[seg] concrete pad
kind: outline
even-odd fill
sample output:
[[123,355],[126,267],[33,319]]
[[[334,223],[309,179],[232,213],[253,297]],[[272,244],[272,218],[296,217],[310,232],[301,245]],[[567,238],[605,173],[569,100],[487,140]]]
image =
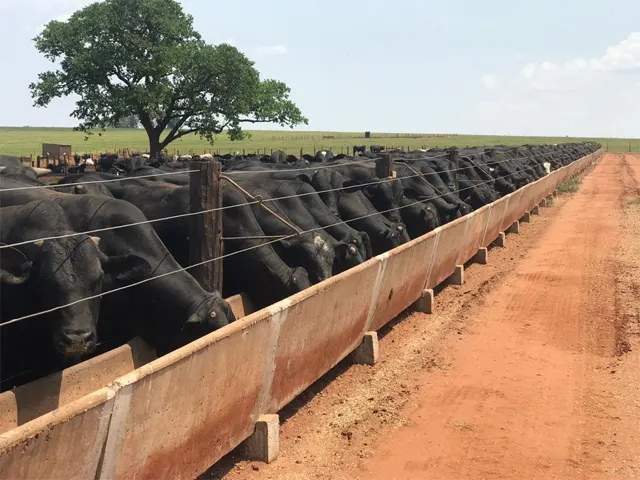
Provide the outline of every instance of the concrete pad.
[[457,265],[453,274],[447,279],[447,283],[450,285],[462,286],[464,283],[464,265]]
[[505,232],[500,232],[494,242],[495,245],[501,247],[505,247],[506,245],[506,236]]
[[275,414],[268,415],[261,415],[256,422],[254,433],[244,441],[242,448],[244,456],[249,460],[271,463],[279,456],[279,438],[280,428],[279,415]]
[[543,199],[542,199],[539,205],[541,207],[546,208],[548,205],[547,199],[545,198]]
[[419,312],[423,313],[432,314],[434,310],[434,291],[431,289],[425,289],[422,294],[420,298],[413,304],[413,309]]
[[536,207],[533,207],[530,213],[533,215],[538,215],[540,214],[539,210],[539,206],[534,206]]
[[358,348],[353,352],[352,357],[353,363],[364,365],[375,365],[378,359],[379,353],[379,344],[377,332],[368,332],[364,334],[362,342]]
[[531,221],[531,216],[530,212],[525,212],[523,216],[521,217],[520,222],[525,223],[530,223]]
[[480,264],[484,265],[488,264],[488,250],[486,247],[482,247],[478,249],[478,251],[474,257],[474,262]]
[[519,234],[520,232],[520,223],[519,221],[515,221],[507,231],[508,233]]

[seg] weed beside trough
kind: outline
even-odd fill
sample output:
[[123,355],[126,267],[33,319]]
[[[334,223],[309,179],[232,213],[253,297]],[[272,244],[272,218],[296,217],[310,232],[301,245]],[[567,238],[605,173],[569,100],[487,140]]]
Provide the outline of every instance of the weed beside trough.
[[576,193],[579,189],[580,185],[582,184],[582,180],[574,178],[571,178],[560,184],[557,190],[559,195],[567,194],[571,194]]

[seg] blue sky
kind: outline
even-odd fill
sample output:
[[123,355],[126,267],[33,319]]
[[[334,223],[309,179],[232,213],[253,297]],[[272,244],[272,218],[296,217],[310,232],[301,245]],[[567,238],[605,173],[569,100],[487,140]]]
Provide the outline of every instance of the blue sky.
[[[520,0],[448,0],[444,1],[318,0],[236,0],[224,2],[209,0],[182,0],[185,10],[194,16],[196,27],[210,43],[231,42],[255,61],[263,76],[284,80],[292,89],[293,98],[310,120],[309,130],[551,135],[616,136],[640,137],[640,3],[636,0]],[[72,126],[76,123],[69,115],[74,102],[69,99],[56,101],[47,109],[33,108],[27,85],[50,65],[36,51],[31,40],[46,22],[69,14],[90,0],[0,0],[0,56],[5,71],[0,76],[0,125]]]

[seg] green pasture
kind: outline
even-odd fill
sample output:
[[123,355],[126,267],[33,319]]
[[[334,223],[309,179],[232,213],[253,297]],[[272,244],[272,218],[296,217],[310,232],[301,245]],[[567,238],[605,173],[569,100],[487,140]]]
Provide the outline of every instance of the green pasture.
[[[372,132],[372,139],[364,139],[364,132],[319,132],[291,130],[287,131],[250,131],[251,136],[243,141],[231,142],[226,135],[219,136],[213,146],[195,135],[186,136],[170,145],[168,150],[169,154],[187,154],[211,152],[228,153],[239,151],[246,153],[267,152],[279,149],[291,154],[308,153],[330,148],[335,153],[346,152],[356,145],[383,145],[387,147],[408,148],[491,145],[514,145],[591,140],[598,141],[612,152],[640,151],[640,139],[623,139],[552,137],[494,136],[439,134],[379,133]],[[100,134],[96,133],[85,139],[85,134],[64,128],[0,127],[0,154],[19,156],[42,155],[42,143],[70,144],[74,153],[121,152],[128,148],[131,152],[148,150],[148,145],[145,132],[139,129],[110,129]]]

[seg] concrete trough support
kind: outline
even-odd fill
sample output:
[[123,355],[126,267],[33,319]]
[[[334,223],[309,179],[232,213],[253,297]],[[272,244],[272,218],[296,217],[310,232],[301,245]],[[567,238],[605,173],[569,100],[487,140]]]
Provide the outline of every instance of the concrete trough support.
[[530,213],[533,215],[540,215],[539,206],[534,206],[536,207],[533,207]]
[[279,455],[279,438],[280,428],[279,415],[274,414],[262,415],[257,420],[253,434],[243,442],[242,451],[244,456],[249,460],[270,463],[274,461]]
[[498,235],[498,236],[493,243],[497,246],[501,247],[505,247],[506,245],[506,236],[505,232],[500,232]]
[[515,221],[507,231],[509,232],[507,233],[518,234],[520,233],[520,223],[519,221]]
[[548,205],[547,199],[545,198],[543,199],[542,199],[539,205],[541,207],[546,208]]
[[364,334],[362,342],[358,348],[353,352],[352,357],[353,363],[364,365],[374,365],[377,363],[379,354],[379,344],[377,332],[368,332]]
[[473,259],[475,263],[481,264],[484,265],[488,264],[488,249],[485,247],[481,247],[476,254]]
[[530,223],[531,221],[531,216],[530,212],[525,212],[523,216],[521,217],[520,222],[525,223]]
[[558,190],[554,190],[552,194],[553,199],[554,198],[558,196]]
[[464,284],[464,265],[457,265],[453,274],[447,279],[447,283],[450,285],[461,286]]
[[431,289],[425,289],[422,294],[420,298],[413,304],[413,309],[419,312],[423,313],[432,314],[434,310],[434,291]]

